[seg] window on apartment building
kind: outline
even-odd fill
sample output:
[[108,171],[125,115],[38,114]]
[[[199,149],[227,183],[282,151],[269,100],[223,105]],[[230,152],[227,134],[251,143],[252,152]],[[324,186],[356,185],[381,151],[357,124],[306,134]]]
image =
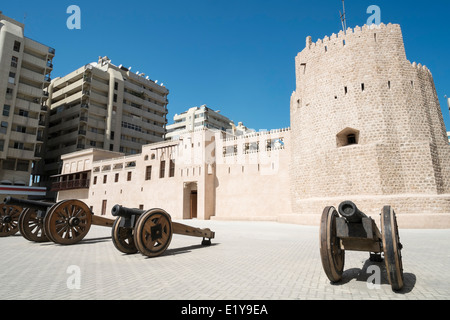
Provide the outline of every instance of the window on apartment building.
[[20,109],[19,112],[19,116],[27,117],[29,116],[29,112],[26,110]]
[[17,52],[20,52],[21,44],[19,41],[15,41],[14,45],[13,50]]
[[93,180],[93,185],[96,185],[97,183],[97,176],[95,176]]
[[13,148],[15,149],[22,150],[24,149],[24,144],[21,142],[14,142]]
[[147,166],[146,168],[145,179],[146,181],[151,180],[152,168],[152,166]]
[[18,132],[22,133],[26,133],[26,127],[18,125],[19,126],[17,126],[15,131]]
[[163,161],[165,160],[161,161],[160,166],[160,178],[164,178],[165,174],[165,161]]
[[118,82],[115,82],[114,86],[114,90],[118,90],[118,84],[119,86]]
[[11,109],[10,105],[4,105],[3,110],[3,116],[4,116],[8,117],[10,114],[10,107]]
[[104,175],[103,178],[103,184],[106,184],[107,182],[107,175]]
[[15,80],[16,74],[17,73],[11,72],[10,71],[9,76],[8,82],[12,84],[15,84]]
[[127,181],[131,181],[132,179],[132,172],[128,172],[127,175]]
[[115,181],[116,183],[119,182],[119,173],[116,173],[115,176]]
[[170,177],[174,177],[175,175],[175,162],[174,160],[170,160],[169,176]]
[[29,161],[18,160],[17,163],[16,167],[16,171],[27,172],[28,172],[29,168]]
[[7,88],[6,91],[6,97],[10,99],[12,98],[13,93],[13,89],[11,88]]
[[3,160],[2,165],[2,169],[5,170],[15,170],[16,161],[13,159],[6,159],[8,160]]
[[4,148],[5,140],[0,140],[0,152],[4,151]]
[[11,60],[11,67],[17,68],[18,66],[18,58],[14,56],[13,56]]
[[113,99],[114,102],[117,102],[118,97],[117,94],[114,94]]
[[8,126],[8,122],[2,121],[0,127],[0,133],[6,134],[7,132]]

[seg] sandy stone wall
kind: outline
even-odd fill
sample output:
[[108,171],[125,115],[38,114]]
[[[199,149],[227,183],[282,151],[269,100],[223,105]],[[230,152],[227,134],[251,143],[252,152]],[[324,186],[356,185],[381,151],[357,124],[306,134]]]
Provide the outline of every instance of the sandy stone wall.
[[[439,102],[431,73],[426,67],[407,60],[400,25],[382,25],[357,27],[313,43],[309,36],[306,41],[306,48],[296,56],[296,89],[291,98],[292,156],[291,163],[291,189],[293,213],[320,212],[324,203],[319,199],[340,198],[347,200],[357,198],[368,205],[364,208],[368,211],[380,210],[387,200],[393,202],[398,206],[397,211],[405,213],[450,213],[450,205],[448,200],[435,200],[436,196],[450,194],[450,150]],[[357,144],[346,145],[349,134],[353,134]],[[420,196],[421,202],[408,202],[412,195]],[[421,209],[422,204],[431,204],[433,208]]]

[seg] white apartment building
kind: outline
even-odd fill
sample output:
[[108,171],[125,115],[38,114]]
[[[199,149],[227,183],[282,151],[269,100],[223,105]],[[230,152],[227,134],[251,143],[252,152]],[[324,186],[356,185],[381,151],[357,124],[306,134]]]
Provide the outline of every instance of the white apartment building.
[[[2,194],[27,195],[27,194],[36,195],[34,191],[28,188],[33,169],[43,154],[45,122],[48,112],[47,102],[48,96],[46,89],[50,83],[50,75],[53,69],[52,61],[55,55],[54,49],[24,36],[24,25],[4,15],[0,12],[0,146],[0,185],[9,186]],[[38,194],[42,195],[42,190],[39,190]]]
[[175,140],[183,134],[202,128],[206,128],[214,130],[220,130],[225,132],[229,132],[233,134],[241,134],[251,132],[241,123],[237,126],[227,117],[221,114],[220,111],[215,111],[209,108],[205,105],[198,107],[194,107],[181,114],[176,114],[173,119],[174,123],[167,126],[166,140]]
[[49,101],[50,113],[46,144],[45,169],[45,180],[49,181],[53,176],[59,174],[61,169],[61,156],[79,150],[93,148],[122,153],[129,155],[141,153],[141,146],[165,140],[166,122],[169,89],[150,79],[142,73],[133,73],[130,69],[122,66],[115,66],[108,57],[99,57],[98,62],[88,64],[63,77],[54,79],[49,87]]

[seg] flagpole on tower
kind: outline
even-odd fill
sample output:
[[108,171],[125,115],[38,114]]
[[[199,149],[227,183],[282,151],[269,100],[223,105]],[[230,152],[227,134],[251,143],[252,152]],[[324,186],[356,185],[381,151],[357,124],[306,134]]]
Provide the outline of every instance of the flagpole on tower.
[[343,12],[340,11],[339,14],[340,12],[340,17],[342,25],[343,30],[346,35],[347,26],[346,19],[345,2],[345,0],[342,0],[343,10]]

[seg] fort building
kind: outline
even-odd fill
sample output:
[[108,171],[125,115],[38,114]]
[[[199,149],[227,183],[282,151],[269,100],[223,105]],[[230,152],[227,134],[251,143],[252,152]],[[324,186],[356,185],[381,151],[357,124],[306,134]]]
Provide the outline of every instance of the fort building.
[[59,181],[53,184],[53,190],[58,191],[58,201],[69,199],[78,199],[84,201],[95,214],[109,216],[113,205],[120,204],[127,207],[144,209],[158,207],[168,211],[174,219],[213,219],[276,220],[279,212],[290,213],[290,196],[287,188],[289,181],[289,173],[285,168],[289,166],[290,156],[285,144],[289,144],[290,130],[284,129],[238,136],[231,136],[219,130],[200,128],[180,135],[179,139],[166,141],[143,146],[142,154],[125,156],[125,154],[96,149],[83,150],[62,156],[63,164],[62,173],[58,177]]
[[[438,99],[431,72],[425,66],[407,61],[400,25],[382,24],[349,29],[314,42],[308,36],[305,47],[295,58],[296,78],[296,89],[291,98],[291,128],[238,135],[202,127],[184,132],[172,140],[145,145],[141,154],[127,156],[122,153],[101,151],[96,149],[85,150],[63,156],[63,171],[54,187],[58,192],[58,200],[76,198],[86,201],[95,214],[108,215],[115,204],[144,209],[158,207],[167,211],[176,219],[266,220],[300,224],[319,225],[322,211],[327,206],[338,206],[341,201],[352,200],[363,212],[377,219],[384,205],[391,205],[396,212],[400,228],[450,228],[450,148]],[[83,172],[89,183],[81,188],[75,182]]]
[[395,208],[398,214],[399,223],[435,227],[445,224],[450,226],[450,150],[443,118],[432,75],[429,69],[422,65],[407,60],[400,26],[395,24],[380,24],[349,29],[314,42],[308,36],[305,49],[296,56],[296,89],[291,98],[292,155],[290,171],[293,219],[306,220],[309,213],[317,213],[327,205],[337,206],[340,201],[351,200],[370,215],[378,216],[383,206],[390,205]]

